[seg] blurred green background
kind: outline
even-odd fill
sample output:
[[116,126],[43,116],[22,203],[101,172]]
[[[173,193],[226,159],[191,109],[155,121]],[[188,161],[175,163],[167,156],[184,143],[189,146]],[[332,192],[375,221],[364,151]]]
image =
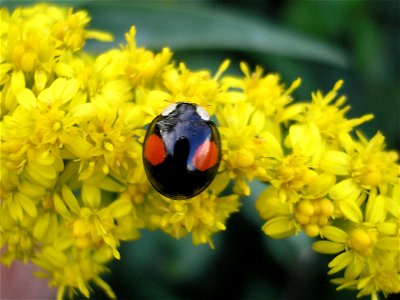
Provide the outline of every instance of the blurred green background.
[[[352,109],[347,116],[354,117],[373,112],[376,118],[360,128],[370,137],[379,129],[387,138],[388,147],[399,149],[400,75],[399,57],[400,1],[272,1],[250,0],[189,0],[185,1],[52,1],[86,9],[92,17],[91,27],[112,32],[115,36],[114,43],[89,42],[86,47],[88,51],[99,52],[124,43],[124,34],[134,24],[137,28],[137,43],[156,51],[167,45],[175,52],[174,61],[184,61],[192,69],[208,68],[214,72],[225,58],[232,58],[232,64],[229,72],[239,74],[238,62],[247,61],[251,66],[262,65],[266,71],[280,73],[287,86],[298,77],[302,77],[302,86],[294,92],[295,100],[309,100],[311,91],[319,89],[327,93],[338,79],[345,79],[345,84],[341,92],[347,95]],[[271,240],[261,232],[262,223],[254,208],[254,201],[263,186],[254,183],[252,197],[244,198],[241,212],[232,216],[227,225],[227,230],[215,236],[216,249],[212,250],[207,246],[193,246],[190,237],[177,241],[159,232],[143,232],[141,240],[121,245],[121,260],[110,264],[111,273],[105,276],[120,299],[353,299],[357,293],[350,291],[337,292],[329,281],[327,264],[332,257],[316,254],[310,250],[311,240],[302,235],[285,240]],[[11,7],[32,2],[11,1],[2,4]],[[96,290],[93,298],[100,299],[105,297],[101,291]]]

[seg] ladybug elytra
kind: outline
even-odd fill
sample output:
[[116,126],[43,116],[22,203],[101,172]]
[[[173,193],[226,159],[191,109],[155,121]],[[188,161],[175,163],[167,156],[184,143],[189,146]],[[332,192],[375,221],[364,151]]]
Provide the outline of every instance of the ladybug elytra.
[[217,173],[221,157],[220,137],[216,125],[211,121],[207,112],[201,107],[193,103],[179,102],[169,106],[150,123],[144,140],[143,151],[143,161],[146,174],[150,182],[157,191],[167,197],[176,200],[181,200],[194,197],[204,190],[211,182]]

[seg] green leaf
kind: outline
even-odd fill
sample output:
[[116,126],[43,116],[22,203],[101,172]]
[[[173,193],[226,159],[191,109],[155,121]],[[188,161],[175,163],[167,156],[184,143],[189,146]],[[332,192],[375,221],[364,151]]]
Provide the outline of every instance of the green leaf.
[[[283,56],[322,62],[339,66],[345,66],[347,62],[346,56],[343,51],[331,45],[292,31],[281,26],[269,23],[264,19],[248,14],[224,8],[219,8],[205,4],[200,5],[188,4],[173,5],[169,2],[139,3],[113,1],[111,6],[109,2],[99,2],[91,4],[87,7],[92,17],[92,27],[110,31],[115,35],[117,44],[125,43],[123,34],[129,30],[130,25],[135,25],[137,29],[137,44],[148,48],[159,49],[165,46],[171,47],[173,51],[182,50],[232,50],[268,54],[277,54]],[[101,45],[102,49],[89,44],[89,49],[102,50],[109,48],[109,44]]]
[[281,292],[274,282],[255,276],[251,276],[246,280],[246,284],[244,288],[243,295],[239,298],[244,299],[277,299],[281,298]]
[[177,240],[160,231],[143,231],[140,240],[128,245],[129,249],[129,257],[127,258],[132,265],[129,266],[131,272],[137,272],[144,278],[148,275],[148,280],[167,282],[177,282],[187,280],[194,280],[200,276],[205,269],[213,263],[221,244],[220,235],[215,235],[213,239],[217,249],[213,251],[207,244],[194,246],[192,243],[191,235],[181,239]]
[[261,218],[258,212],[255,207],[256,200],[259,196],[267,187],[267,185],[257,180],[255,180],[249,183],[251,190],[251,195],[246,197],[247,196],[242,196],[241,199],[242,204],[241,209],[240,207],[241,212],[248,222],[252,223],[255,226],[261,230],[262,226],[267,222]]
[[264,237],[265,245],[264,243],[266,249],[271,255],[277,263],[285,269],[290,270],[297,265],[303,260],[307,258],[301,255],[306,251],[311,256],[316,256],[316,254],[311,251],[311,245],[313,240],[304,234],[303,233],[298,235],[283,239],[277,239],[277,240],[266,237]]
[[73,6],[74,8],[78,8],[87,4],[91,2],[94,2],[96,0],[73,0],[75,1],[67,0],[36,0],[38,1],[32,0],[17,0],[19,1],[11,0],[4,0],[2,1],[0,0],[0,5],[1,5],[11,10],[15,9],[16,7],[29,6],[36,5],[34,4],[41,3],[47,3],[52,5],[67,6]]

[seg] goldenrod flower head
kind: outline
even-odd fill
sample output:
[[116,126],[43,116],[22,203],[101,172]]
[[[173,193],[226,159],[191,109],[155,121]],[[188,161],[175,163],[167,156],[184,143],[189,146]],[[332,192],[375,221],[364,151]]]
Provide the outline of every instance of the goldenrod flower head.
[[256,207],[261,217],[268,221],[263,225],[262,229],[264,233],[273,238],[285,238],[296,234],[301,231],[301,225],[298,223],[293,215],[293,203],[287,199],[288,194],[272,186],[270,186],[261,193],[256,202]]
[[325,95],[320,92],[312,93],[311,103],[293,104],[296,109],[303,112],[299,115],[294,116],[301,122],[306,123],[312,122],[316,124],[322,134],[329,138],[334,138],[341,133],[346,133],[350,131],[355,127],[373,118],[373,115],[369,114],[355,119],[347,119],[344,114],[351,108],[348,106],[342,107],[346,100],[346,96],[341,96],[335,100],[339,89],[343,86],[343,81],[339,80],[334,86],[332,90]]
[[17,222],[17,216],[11,216],[10,211],[14,213],[22,213],[20,206],[16,209],[8,209],[8,206],[13,205],[13,200],[3,200],[1,201],[7,201],[7,204],[4,202],[1,207],[0,213],[1,221],[1,232],[0,247],[7,246],[7,250],[1,258],[2,263],[9,266],[16,259],[25,262],[34,255],[35,239],[31,230],[35,219],[28,215]]
[[249,66],[245,63],[241,63],[240,67],[245,77],[243,79],[229,77],[223,80],[231,87],[243,92],[241,101],[247,101],[251,103],[267,117],[271,117],[278,121],[285,108],[292,100],[290,93],[300,85],[300,79],[296,80],[286,91],[280,80],[280,76],[277,74],[264,74],[264,70],[259,66],[257,66],[254,72],[251,72]]
[[301,185],[302,194],[293,190],[289,190],[284,186],[272,186],[266,189],[259,197],[256,202],[256,208],[259,212],[261,217],[267,221],[263,227],[264,232],[268,235],[275,238],[280,238],[283,236],[290,236],[303,230],[309,237],[314,237],[320,234],[320,230],[334,219],[335,215],[335,209],[334,204],[327,196],[329,189],[335,184],[335,179],[332,175],[323,174],[319,175],[313,175],[312,181],[307,185]]
[[[398,263],[399,257],[399,169],[397,153],[385,150],[383,134],[377,133],[371,140],[354,131],[355,127],[373,117],[369,115],[349,120],[345,115],[349,108],[343,96],[336,98],[343,81],[338,81],[329,93],[314,92],[310,103],[296,103],[290,93],[301,84],[299,78],[286,88],[279,75],[266,73],[258,66],[253,72],[244,62],[240,66],[244,76],[223,75],[229,65],[229,60],[224,61],[214,75],[208,70],[192,71],[183,63],[173,63],[171,49],[165,48],[158,53],[137,46],[135,40],[136,29],[132,27],[126,35],[126,44],[94,56],[82,50],[87,38],[110,41],[110,34],[86,29],[91,18],[86,12],[44,4],[9,11],[0,8],[0,107],[1,111],[0,132],[0,245],[4,250],[0,261],[8,266],[16,259],[26,262],[30,260],[43,270],[37,275],[48,279],[50,284],[58,287],[57,299],[80,293],[89,298],[92,283],[103,289],[110,298],[116,297],[109,286],[99,277],[108,270],[104,265],[113,259],[120,259],[119,247],[122,241],[139,239],[141,230],[160,230],[177,239],[190,235],[194,244],[208,243],[213,249],[213,235],[226,229],[227,218],[240,209],[240,195],[251,195],[250,181],[258,180],[268,184],[254,205],[265,223],[261,230],[271,238],[284,238],[303,232],[312,237],[321,237],[312,247],[319,252],[337,255],[329,264],[331,274],[343,271],[343,277],[333,280],[342,288],[357,288],[360,296],[397,293],[400,289]],[[221,137],[222,162],[216,178],[206,190],[192,199],[176,201],[160,196],[149,184],[142,163],[142,147],[146,125],[171,102],[191,102],[205,107],[217,123]]]
[[156,54],[144,48],[137,48],[135,40],[136,28],[131,27],[130,32],[125,35],[127,41],[127,45],[120,54],[119,61],[123,66],[121,65],[120,71],[125,72],[124,76],[128,79],[131,85],[141,88],[147,87],[157,89],[163,82],[162,78],[165,72],[169,71],[170,60],[172,56],[172,52],[168,48],[164,48],[161,52]]
[[377,187],[384,188],[385,185],[395,183],[400,173],[396,163],[398,159],[398,154],[393,151],[388,152],[384,150],[384,136],[378,132],[370,141],[360,135],[361,142],[355,146],[357,146],[353,155],[352,168],[352,177],[362,186],[366,188]]
[[111,35],[97,31],[86,30],[85,28],[90,19],[87,13],[83,11],[74,12],[72,9],[58,7],[42,4],[38,4],[29,8],[18,8],[10,15],[6,9],[2,8],[2,13],[1,56],[6,64],[6,73],[10,69],[23,71],[28,78],[38,80],[40,77],[45,82],[51,73],[58,58],[64,52],[72,51],[73,52],[80,50],[84,45],[86,39],[91,38],[107,41],[112,39]]
[[214,249],[214,245],[211,239],[211,235],[219,231],[226,229],[225,224],[228,217],[239,209],[240,204],[238,195],[229,195],[220,197],[216,196],[225,188],[229,181],[227,177],[223,175],[219,175],[210,187],[206,191],[195,197],[187,200],[175,201],[162,196],[155,192],[148,194],[147,203],[143,203],[143,212],[150,227],[154,229],[158,228],[178,239],[183,237],[192,232],[192,239],[194,244],[200,244],[207,243]]
[[295,217],[298,223],[302,224],[304,226],[304,230],[307,235],[313,237],[317,236],[320,232],[320,227],[326,225],[330,220],[333,214],[334,207],[331,201],[326,198],[321,199],[316,199],[311,201],[307,199],[307,200],[300,200],[296,207]]
[[330,274],[337,273],[344,268],[344,277],[333,281],[340,285],[338,289],[347,287],[354,286],[361,290],[359,295],[374,294],[381,290],[384,294],[395,293],[399,291],[400,284],[399,271],[398,267],[400,250],[399,246],[400,238],[400,233],[398,229],[398,219],[391,214],[388,209],[388,205],[392,206],[395,205],[398,212],[399,208],[398,198],[390,198],[377,193],[377,189],[373,189],[370,193],[368,201],[365,208],[365,222],[348,222],[322,228],[321,234],[326,240],[316,241],[313,246],[314,250],[319,252],[332,254],[341,253],[329,263],[330,270]]
[[223,170],[228,173],[229,178],[234,179],[236,184],[234,190],[235,192],[246,195],[251,194],[247,182],[252,180],[256,177],[265,175],[265,170],[262,166],[264,158],[264,151],[266,144],[262,136],[262,130],[257,124],[257,116],[252,105],[246,102],[241,102],[236,104],[228,104],[221,110],[217,110],[217,117],[220,125],[219,129],[222,139],[222,154]]
[[104,290],[109,298],[116,299],[115,295],[107,283],[102,280],[99,275],[108,270],[104,265],[110,258],[106,251],[100,248],[97,252],[81,251],[76,251],[71,247],[70,240],[60,239],[55,246],[47,246],[43,247],[42,251],[33,258],[33,262],[42,268],[43,272],[38,272],[37,276],[45,278],[49,278],[49,285],[58,287],[57,299],[62,299],[65,292],[71,299],[78,291],[88,298],[90,294],[89,282],[93,282]]

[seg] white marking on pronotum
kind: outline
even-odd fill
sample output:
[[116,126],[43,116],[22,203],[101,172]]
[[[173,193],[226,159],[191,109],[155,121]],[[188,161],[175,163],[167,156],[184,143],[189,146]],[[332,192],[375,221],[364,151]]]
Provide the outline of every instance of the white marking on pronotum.
[[172,104],[166,107],[161,113],[162,116],[168,116],[170,114],[176,109],[177,103],[173,103],[175,104]]
[[203,108],[199,106],[197,106],[196,109],[196,111],[199,115],[204,121],[209,121],[210,119],[210,117],[207,111]]

